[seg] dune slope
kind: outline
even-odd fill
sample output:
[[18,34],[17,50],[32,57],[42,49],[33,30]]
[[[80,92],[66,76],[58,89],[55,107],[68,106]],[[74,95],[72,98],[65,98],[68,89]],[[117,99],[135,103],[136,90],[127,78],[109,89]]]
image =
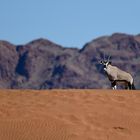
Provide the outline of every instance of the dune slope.
[[3,140],[139,140],[140,138],[140,91],[130,91],[120,90],[116,91],[112,90],[46,90],[42,91],[28,90],[0,90],[0,139]]

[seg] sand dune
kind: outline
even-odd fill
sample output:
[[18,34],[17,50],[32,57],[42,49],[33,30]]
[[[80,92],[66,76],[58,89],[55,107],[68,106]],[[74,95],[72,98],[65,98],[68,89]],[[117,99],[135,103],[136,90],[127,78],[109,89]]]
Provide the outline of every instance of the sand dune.
[[0,140],[139,140],[140,138],[140,91],[110,90],[46,90],[42,91],[26,90],[0,90]]

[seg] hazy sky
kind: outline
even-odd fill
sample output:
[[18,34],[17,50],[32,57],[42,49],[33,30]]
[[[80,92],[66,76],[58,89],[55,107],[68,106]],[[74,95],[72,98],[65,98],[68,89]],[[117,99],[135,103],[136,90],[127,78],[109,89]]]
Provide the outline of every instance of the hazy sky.
[[105,35],[109,35],[115,32],[122,32],[132,34],[140,34],[140,0],[0,0],[0,40],[6,40],[12,43],[17,44],[24,44],[34,39],[43,37],[61,45],[71,47],[81,47],[87,42],[97,37]]

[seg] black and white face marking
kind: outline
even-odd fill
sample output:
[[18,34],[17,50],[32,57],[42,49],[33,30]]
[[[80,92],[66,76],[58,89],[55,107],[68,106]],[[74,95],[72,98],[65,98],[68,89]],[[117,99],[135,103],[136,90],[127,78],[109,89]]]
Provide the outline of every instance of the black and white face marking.
[[111,62],[105,61],[101,61],[100,64],[101,64],[105,67],[104,68],[108,66],[110,63],[111,65]]
[[110,63],[111,65],[111,62],[109,61],[101,61],[100,64],[102,64],[105,71],[106,71],[107,68]]

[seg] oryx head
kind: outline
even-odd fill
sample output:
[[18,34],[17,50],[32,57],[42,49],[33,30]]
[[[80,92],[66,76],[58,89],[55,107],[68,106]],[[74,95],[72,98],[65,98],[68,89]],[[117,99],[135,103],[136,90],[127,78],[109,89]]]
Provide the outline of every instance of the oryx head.
[[100,61],[100,65],[101,63],[105,69],[106,67],[107,69],[108,65],[111,65],[110,57],[112,56],[108,56],[107,60],[105,60],[105,56],[104,55],[104,59]]

